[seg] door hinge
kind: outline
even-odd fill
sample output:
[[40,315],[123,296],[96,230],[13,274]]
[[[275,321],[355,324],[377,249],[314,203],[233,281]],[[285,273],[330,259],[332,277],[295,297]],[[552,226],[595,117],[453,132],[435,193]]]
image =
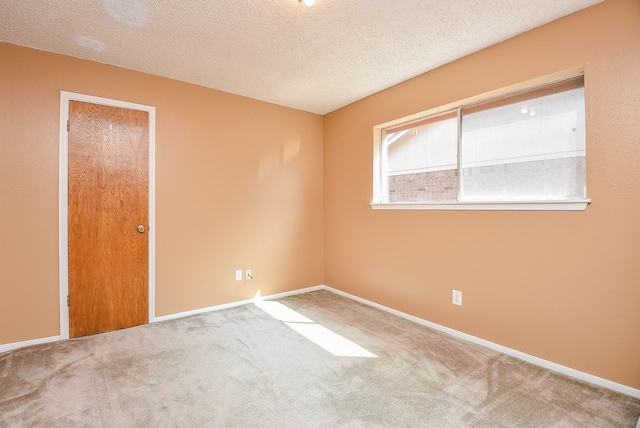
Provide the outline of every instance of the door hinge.
[[70,131],[70,120],[68,120],[67,123],[67,131]]
[[69,308],[70,304],[70,297],[68,294],[67,299],[67,305]]

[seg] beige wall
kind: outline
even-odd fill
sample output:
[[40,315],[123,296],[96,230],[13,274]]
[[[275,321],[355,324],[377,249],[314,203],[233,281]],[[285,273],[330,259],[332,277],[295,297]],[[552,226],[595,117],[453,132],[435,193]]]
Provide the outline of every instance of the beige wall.
[[[156,106],[156,181],[157,243],[156,272],[157,316],[251,298],[259,289],[263,295],[323,284],[322,117],[159,77],[82,60],[0,43],[0,344],[59,335],[58,234],[58,165],[60,94],[62,90]],[[253,269],[254,280],[245,284],[234,280],[235,269]]]
[[[542,27],[425,74],[325,116],[324,127],[324,208],[325,284],[499,344],[635,388],[640,388],[640,125],[640,2],[632,0],[611,0]],[[575,67],[585,68],[587,107],[587,185],[592,204],[583,212],[372,211],[368,204],[372,199],[372,127],[390,120]],[[463,291],[463,308],[450,304],[453,288]]]

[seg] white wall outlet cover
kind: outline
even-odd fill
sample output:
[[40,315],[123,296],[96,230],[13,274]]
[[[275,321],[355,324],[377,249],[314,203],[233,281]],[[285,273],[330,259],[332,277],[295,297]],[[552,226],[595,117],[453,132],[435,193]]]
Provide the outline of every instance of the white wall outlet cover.
[[452,297],[452,303],[455,305],[462,306],[462,292],[457,290],[453,290]]
[[242,279],[242,270],[236,270],[236,272],[235,277],[236,281],[241,281]]
[[246,270],[246,278],[244,279],[249,280],[253,279],[252,278],[252,271],[250,270]]

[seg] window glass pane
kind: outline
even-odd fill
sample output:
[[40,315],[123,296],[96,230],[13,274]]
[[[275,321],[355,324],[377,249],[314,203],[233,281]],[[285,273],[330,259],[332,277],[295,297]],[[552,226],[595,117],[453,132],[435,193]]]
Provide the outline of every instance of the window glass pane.
[[385,129],[382,136],[383,181],[385,179],[387,202],[456,201],[458,192],[457,155],[457,115],[455,111],[422,119],[406,124]]
[[586,170],[585,115],[583,77],[478,105],[462,109],[462,169],[461,200],[472,201],[505,201],[528,200],[573,199],[586,197]]

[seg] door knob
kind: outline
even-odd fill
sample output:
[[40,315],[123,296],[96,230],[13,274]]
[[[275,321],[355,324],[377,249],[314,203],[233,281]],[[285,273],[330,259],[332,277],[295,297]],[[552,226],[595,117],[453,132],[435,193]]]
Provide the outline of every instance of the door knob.
[[145,231],[145,227],[143,225],[139,225],[137,228],[139,233],[144,233]]

